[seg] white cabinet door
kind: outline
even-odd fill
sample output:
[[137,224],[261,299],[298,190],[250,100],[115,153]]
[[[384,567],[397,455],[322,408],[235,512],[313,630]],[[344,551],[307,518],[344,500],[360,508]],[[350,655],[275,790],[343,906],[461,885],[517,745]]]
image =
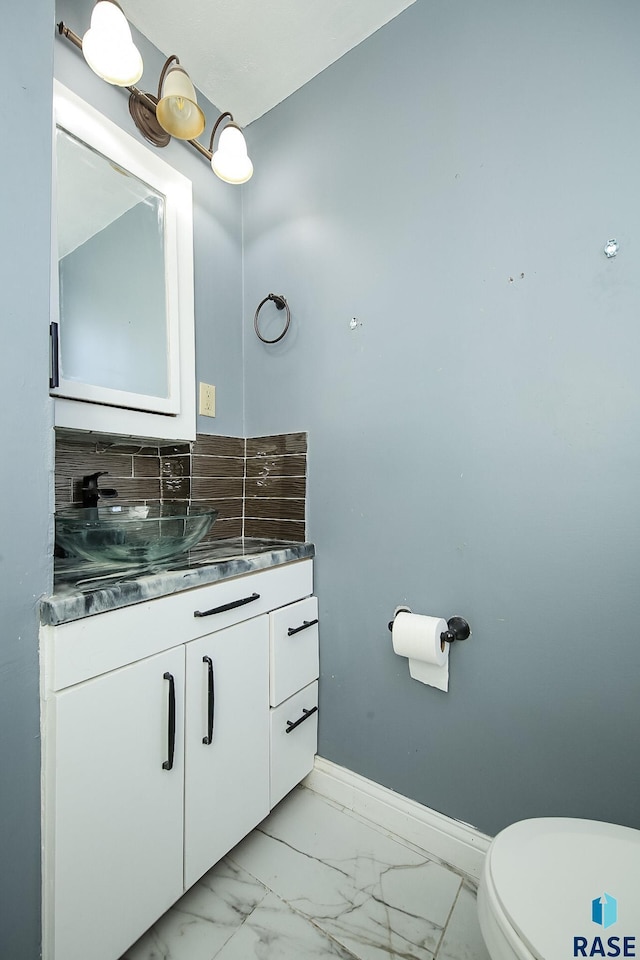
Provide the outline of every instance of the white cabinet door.
[[269,813],[269,692],[268,671],[269,639],[268,616],[262,616],[193,641],[187,645],[186,719],[185,728],[185,890],[194,883]]
[[[53,753],[53,791],[49,796],[54,840],[53,865],[45,895],[47,902],[47,937],[56,960],[115,960],[182,894],[184,647],[179,647],[55,694],[47,705],[54,744]],[[170,690],[175,685],[175,724],[173,766],[170,770]]]

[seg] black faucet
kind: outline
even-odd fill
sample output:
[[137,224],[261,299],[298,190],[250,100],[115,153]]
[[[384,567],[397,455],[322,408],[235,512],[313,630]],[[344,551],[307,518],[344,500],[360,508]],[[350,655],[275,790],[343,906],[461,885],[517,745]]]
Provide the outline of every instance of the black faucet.
[[108,471],[101,471],[90,475],[83,476],[82,483],[82,502],[84,507],[94,508],[97,507],[99,499],[112,499],[118,496],[117,490],[113,488],[99,488],[98,483],[99,476],[107,475]]

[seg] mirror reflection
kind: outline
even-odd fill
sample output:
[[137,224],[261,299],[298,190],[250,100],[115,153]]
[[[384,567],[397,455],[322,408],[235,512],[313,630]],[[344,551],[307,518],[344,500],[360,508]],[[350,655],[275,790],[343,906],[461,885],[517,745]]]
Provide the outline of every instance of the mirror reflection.
[[158,192],[59,126],[56,131],[58,261],[61,381],[72,381],[165,399],[169,394],[168,342],[164,236],[165,198]]

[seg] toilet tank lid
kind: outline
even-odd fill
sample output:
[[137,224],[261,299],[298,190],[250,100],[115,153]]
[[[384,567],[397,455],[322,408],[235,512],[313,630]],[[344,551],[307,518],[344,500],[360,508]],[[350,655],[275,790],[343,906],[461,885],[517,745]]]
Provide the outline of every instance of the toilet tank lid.
[[[586,957],[590,955],[594,937],[600,936],[606,955],[608,936],[619,936],[620,957],[623,956],[623,937],[636,936],[635,954],[640,955],[640,830],[596,821],[558,818],[522,820],[506,828],[492,842],[488,855],[488,866],[496,893],[508,920],[533,953],[544,960],[570,960],[575,956],[574,937],[587,938]],[[596,943],[595,956],[602,956]]]

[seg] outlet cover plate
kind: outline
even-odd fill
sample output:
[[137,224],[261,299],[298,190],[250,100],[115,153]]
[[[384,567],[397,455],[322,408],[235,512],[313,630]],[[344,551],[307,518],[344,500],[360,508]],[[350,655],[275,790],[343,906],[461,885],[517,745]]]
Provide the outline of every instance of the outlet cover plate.
[[206,383],[200,382],[199,387],[199,411],[200,415],[211,417],[215,417],[215,407],[216,403],[215,390],[215,386]]

